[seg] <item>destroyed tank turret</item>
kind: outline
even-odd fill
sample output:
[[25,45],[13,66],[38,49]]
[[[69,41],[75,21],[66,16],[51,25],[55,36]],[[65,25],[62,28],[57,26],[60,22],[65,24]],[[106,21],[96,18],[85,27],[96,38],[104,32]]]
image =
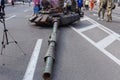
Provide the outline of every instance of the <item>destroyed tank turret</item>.
[[54,18],[58,18],[60,23],[58,24],[60,25],[64,25],[72,23],[80,19],[80,17],[78,13],[72,12],[67,13],[59,12],[58,11],[53,9],[54,10],[46,10],[48,11],[44,10],[42,10],[41,9],[40,14],[32,16],[33,17],[30,17],[29,21],[38,25],[49,25],[53,24],[53,22]]

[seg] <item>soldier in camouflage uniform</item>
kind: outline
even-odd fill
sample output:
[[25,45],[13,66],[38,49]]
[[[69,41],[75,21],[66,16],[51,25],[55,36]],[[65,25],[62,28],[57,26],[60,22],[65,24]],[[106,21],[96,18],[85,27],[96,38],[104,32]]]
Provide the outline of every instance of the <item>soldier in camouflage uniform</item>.
[[111,22],[112,20],[112,0],[107,0],[107,22]]
[[100,0],[99,5],[98,17],[98,21],[101,17],[101,11],[102,13],[102,20],[104,20],[105,8],[103,8],[103,4],[105,3],[104,0]]

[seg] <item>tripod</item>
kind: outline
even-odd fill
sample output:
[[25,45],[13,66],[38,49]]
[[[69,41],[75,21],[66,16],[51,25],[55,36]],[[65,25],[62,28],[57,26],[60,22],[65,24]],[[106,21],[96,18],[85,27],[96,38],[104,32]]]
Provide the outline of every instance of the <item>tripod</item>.
[[[2,54],[4,47],[5,49],[6,45],[11,44],[9,43],[13,43],[17,44],[17,45],[21,51],[22,51],[24,55],[26,55],[18,44],[17,42],[8,31],[8,29],[6,27],[5,22],[5,18],[4,14],[0,13],[1,14],[3,15],[0,15],[0,22],[3,23],[4,28],[3,32],[2,41],[1,54],[2,56],[3,52]],[[14,40],[9,42],[8,37],[8,33],[10,36],[10,37]]]

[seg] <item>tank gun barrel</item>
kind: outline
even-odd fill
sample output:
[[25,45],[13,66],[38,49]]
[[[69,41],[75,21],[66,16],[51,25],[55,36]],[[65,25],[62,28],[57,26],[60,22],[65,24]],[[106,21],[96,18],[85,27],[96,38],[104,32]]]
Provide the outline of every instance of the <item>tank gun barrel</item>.
[[49,46],[46,54],[45,55],[44,59],[45,63],[45,68],[43,74],[43,76],[44,80],[50,80],[52,73],[52,68],[54,63],[55,57],[54,58],[55,53],[56,39],[56,35],[59,23],[58,25],[58,21],[60,21],[56,18],[55,17],[53,24],[54,22],[53,26],[53,30],[52,35],[51,33],[48,43],[49,41]]
[[61,14],[61,17],[54,17],[54,20],[52,20],[53,22],[53,30],[51,35],[50,36],[49,40],[48,41],[49,43],[47,53],[46,53],[44,58],[45,64],[45,68],[43,74],[43,79],[46,80],[51,80],[52,73],[53,63],[54,65],[55,55],[54,57],[55,53],[56,41],[57,36],[57,32],[58,26],[62,24],[63,25],[69,24],[76,21],[80,19],[79,15],[77,14],[69,14],[71,15],[62,16]]

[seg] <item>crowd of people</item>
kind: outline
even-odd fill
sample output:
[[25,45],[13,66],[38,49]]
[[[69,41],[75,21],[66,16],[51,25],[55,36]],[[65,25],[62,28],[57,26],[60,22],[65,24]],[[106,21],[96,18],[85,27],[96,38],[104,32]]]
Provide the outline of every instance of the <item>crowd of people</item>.
[[46,10],[52,8],[52,9],[56,9],[57,8],[58,9],[59,7],[59,11],[61,7],[64,8],[60,11],[64,10],[68,10],[67,11],[71,10],[71,8],[74,2],[76,4],[77,3],[78,4],[77,9],[78,7],[80,11],[82,6],[83,5],[81,1],[83,0],[74,0],[76,1],[72,0],[33,0],[34,4],[34,14],[38,14],[38,10],[42,10],[40,9]]
[[[106,11],[106,20],[107,22],[111,22],[112,20],[112,10],[116,7],[113,1],[111,0],[100,0],[99,3],[99,7],[98,16],[98,20],[101,20],[99,19],[104,20],[104,17]],[[102,12],[102,17],[101,15]]]
[[[106,15],[106,20],[107,22],[111,22],[112,20],[112,10],[115,9],[116,6],[112,0],[96,0],[98,1],[94,0],[83,0],[83,10],[89,11],[88,10],[92,12],[92,11],[94,8],[94,6],[98,6],[98,20],[105,20],[105,13]],[[102,14],[102,15],[101,16],[101,14]]]
[[[58,8],[59,6],[59,2],[62,1],[63,1],[64,5],[63,3],[63,8],[64,10],[68,9],[66,10],[71,10],[71,5],[72,7],[73,3],[72,1],[74,0],[33,0],[34,2],[34,14],[38,14],[39,12],[39,10],[44,9],[54,8]],[[111,22],[112,20],[112,14],[113,6],[113,4],[115,8],[115,6],[112,0],[98,0],[100,1],[97,0],[98,2],[99,9],[98,10],[98,20],[104,20],[105,12],[106,14],[106,20],[107,22]],[[87,11],[88,10],[92,12],[96,3],[96,0],[79,0],[75,0],[76,4],[76,8],[78,8],[79,14],[84,11],[81,10],[81,7],[82,9]],[[102,16],[101,14],[102,12]]]
[[41,9],[46,10],[50,8],[54,8],[58,7],[58,0],[33,0],[34,4],[34,13],[35,15],[39,14],[39,12]]
[[[94,0],[83,0],[83,6],[82,6],[84,11],[85,9],[87,11],[88,10],[92,12],[92,11],[94,8],[94,6],[98,6],[98,20],[106,20],[108,22],[111,22],[112,20],[112,10],[115,9],[116,6],[114,2],[112,1],[114,0],[96,0],[98,1]],[[106,15],[106,19],[105,18],[105,13]],[[102,14],[102,15],[101,16],[101,14]]]
[[[72,8],[75,3],[76,9],[78,9],[79,16],[82,11],[83,13],[83,10],[88,11],[88,10],[92,12],[94,8],[95,7],[93,6],[98,6],[99,10],[98,8],[98,20],[103,20],[105,19],[104,17],[106,12],[106,19],[107,22],[111,22],[112,20],[112,11],[115,7],[115,5],[113,1],[111,0],[97,0],[98,4],[99,5],[96,5],[96,0],[33,0],[34,4],[34,15],[36,15],[40,13],[38,12],[42,9],[46,10],[52,8],[59,8],[60,6],[64,6],[62,7],[64,11],[65,10],[71,10],[71,6]],[[4,0],[0,0],[0,12],[6,13],[4,11],[5,6],[5,2]],[[63,3],[62,5],[60,4]],[[28,0],[30,1],[32,0]],[[101,14],[102,12],[102,16]]]

